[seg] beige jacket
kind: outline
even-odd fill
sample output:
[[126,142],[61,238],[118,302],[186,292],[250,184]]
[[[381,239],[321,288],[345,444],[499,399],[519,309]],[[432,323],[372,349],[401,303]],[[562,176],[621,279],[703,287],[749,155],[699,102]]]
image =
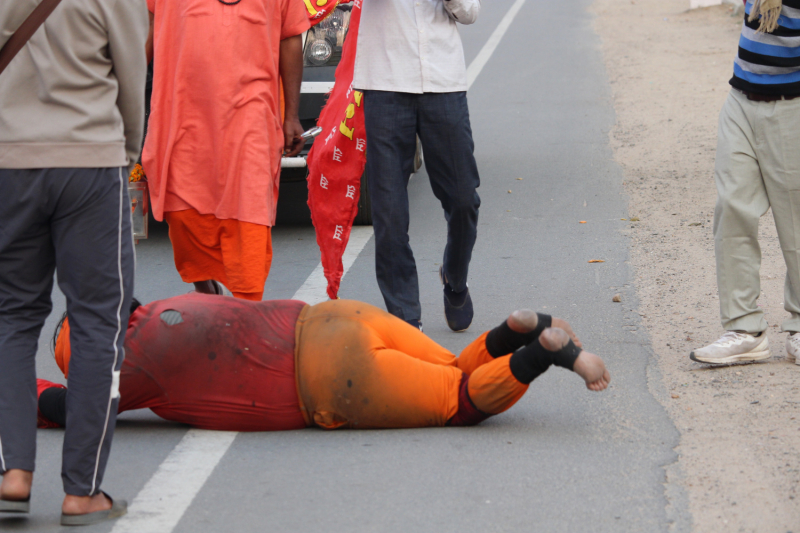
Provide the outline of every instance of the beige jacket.
[[[139,157],[144,123],[144,93],[146,72],[145,43],[149,27],[146,0],[63,0],[0,76],[0,168],[95,168],[132,166]],[[0,0],[0,46],[6,42],[41,0]]]

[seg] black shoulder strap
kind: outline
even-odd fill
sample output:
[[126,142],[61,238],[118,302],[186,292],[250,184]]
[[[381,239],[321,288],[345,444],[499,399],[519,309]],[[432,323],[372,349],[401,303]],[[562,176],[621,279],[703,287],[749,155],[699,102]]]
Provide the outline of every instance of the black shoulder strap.
[[16,55],[24,46],[62,0],[43,0],[33,11],[16,31],[8,40],[0,50],[0,75]]

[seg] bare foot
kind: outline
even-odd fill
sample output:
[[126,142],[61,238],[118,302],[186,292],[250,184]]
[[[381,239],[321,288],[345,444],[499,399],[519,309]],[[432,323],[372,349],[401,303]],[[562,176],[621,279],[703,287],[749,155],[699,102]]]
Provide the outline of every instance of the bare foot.
[[[513,312],[507,320],[508,326],[514,331],[520,333],[528,333],[534,330],[538,324],[538,318],[537,313],[529,309],[521,309]],[[559,328],[565,331],[573,341],[576,346],[582,347],[582,344],[570,326],[565,320],[553,316],[551,327]]]
[[587,389],[598,392],[607,388],[610,381],[610,375],[601,358],[594,354],[583,350],[579,355],[574,364],[573,370],[585,380]]
[[[599,392],[607,388],[610,381],[610,375],[603,362],[598,356],[589,352],[582,350],[573,364],[573,371],[585,380],[587,388],[593,391]],[[542,347],[549,351],[558,351],[567,345],[569,338],[568,334],[563,330],[559,328],[548,328],[540,336],[539,340]]]
[[573,342],[577,347],[582,348],[583,346],[581,342],[577,336],[572,329],[569,323],[564,320],[559,318],[553,317],[551,327],[561,329],[565,331],[569,336]]
[[99,493],[92,496],[82,496],[66,495],[62,507],[62,513],[68,515],[81,515],[111,509],[112,505],[112,501],[106,497],[103,493]]
[[3,476],[3,480],[0,486],[0,499],[8,501],[24,501],[29,498],[31,490],[33,473],[29,471],[18,469],[9,469]]

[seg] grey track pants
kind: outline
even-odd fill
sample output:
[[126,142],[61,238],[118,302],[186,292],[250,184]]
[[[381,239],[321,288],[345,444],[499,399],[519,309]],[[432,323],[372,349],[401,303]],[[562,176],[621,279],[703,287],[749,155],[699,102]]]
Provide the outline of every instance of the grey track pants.
[[19,469],[33,471],[35,466],[37,405],[35,359],[41,329],[52,308],[53,272],[57,271],[58,283],[67,300],[72,353],[69,371],[69,389],[67,399],[67,427],[64,438],[62,476],[65,493],[80,496],[96,494],[99,490],[110,450],[118,404],[118,376],[123,357],[123,344],[133,287],[134,255],[131,228],[131,210],[125,173],[119,168],[77,169],[0,170],[0,471]]

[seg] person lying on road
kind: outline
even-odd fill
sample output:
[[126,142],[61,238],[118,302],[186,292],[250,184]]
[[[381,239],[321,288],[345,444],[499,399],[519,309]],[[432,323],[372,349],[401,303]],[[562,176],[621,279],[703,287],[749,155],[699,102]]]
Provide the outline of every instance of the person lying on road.
[[[366,303],[337,299],[311,306],[293,299],[257,302],[194,293],[141,305],[132,312],[125,341],[125,358],[119,378],[120,412],[147,407],[164,419],[206,429],[240,431],[268,431],[307,428],[399,428],[474,425],[513,406],[525,393],[530,383],[554,364],[575,371],[593,392],[606,389],[611,378],[600,357],[584,350],[567,322],[528,310],[516,310],[502,324],[478,337],[458,357],[404,321]],[[65,388],[40,379],[39,384],[40,427],[65,426]],[[66,376],[69,371],[69,326],[67,320],[56,334],[56,360]]]

